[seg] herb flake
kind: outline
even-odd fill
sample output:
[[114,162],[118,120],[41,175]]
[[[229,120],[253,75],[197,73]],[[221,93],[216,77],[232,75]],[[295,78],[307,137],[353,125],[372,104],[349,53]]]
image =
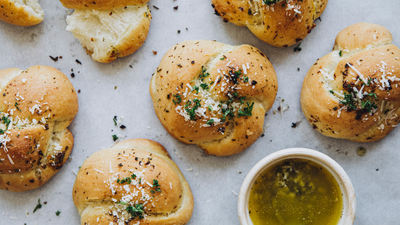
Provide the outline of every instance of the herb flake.
[[34,214],[37,210],[42,208],[42,204],[40,203],[40,199],[38,199],[38,203],[34,209],[33,212]]

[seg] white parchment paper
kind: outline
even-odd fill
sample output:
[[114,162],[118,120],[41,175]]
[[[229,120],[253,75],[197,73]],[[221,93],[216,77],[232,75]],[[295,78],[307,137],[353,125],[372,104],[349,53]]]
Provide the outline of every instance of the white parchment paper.
[[[0,192],[0,224],[80,224],[80,218],[72,202],[72,188],[76,172],[87,157],[98,150],[113,146],[112,135],[117,134],[129,138],[148,138],[159,142],[166,147],[190,184],[196,202],[190,225],[211,224],[239,224],[237,213],[237,193],[246,174],[260,159],[275,151],[291,147],[304,147],[314,149],[324,153],[336,160],[347,172],[355,188],[357,199],[356,225],[399,224],[398,215],[400,208],[400,146],[400,128],[396,129],[380,142],[362,144],[328,138],[314,131],[302,114],[299,101],[302,82],[309,67],[319,58],[331,51],[337,33],[349,25],[360,22],[369,22],[383,25],[391,31],[394,37],[394,44],[400,46],[400,2],[396,0],[331,0],[320,20],[316,21],[317,26],[301,44],[302,52],[295,53],[292,48],[275,48],[259,40],[248,30],[223,21],[213,14],[210,0],[150,0],[153,19],[149,36],[143,47],[134,54],[109,64],[101,64],[93,61],[85,52],[78,41],[66,29],[66,10],[57,0],[40,1],[46,14],[44,22],[34,27],[18,27],[0,21],[0,69],[15,67],[25,69],[34,65],[48,65],[59,69],[68,76],[76,89],[80,89],[79,98],[80,110],[70,128],[76,138],[71,158],[55,177],[41,188],[23,193]],[[265,130],[265,135],[243,153],[229,157],[215,157],[207,155],[198,147],[183,144],[177,141],[166,132],[155,115],[148,88],[152,73],[157,67],[164,53],[177,42],[192,39],[204,39],[215,40],[231,44],[251,44],[263,51],[270,59],[278,75],[279,86],[278,97],[284,100],[283,105],[290,108],[282,115],[273,113],[279,106],[278,99],[266,118],[265,124],[271,125]],[[124,131],[115,127],[112,120],[113,116],[124,117],[123,124],[127,127]],[[367,154],[363,157],[356,155],[356,149],[360,146],[367,148]],[[47,204],[32,214],[39,198]],[[48,55],[64,57],[55,62]],[[297,128],[291,128],[292,123],[302,121]],[[75,79],[69,76],[74,69]],[[81,61],[82,65],[75,63],[76,58]],[[60,217],[54,213],[61,210]],[[152,51],[158,51],[155,56]]]

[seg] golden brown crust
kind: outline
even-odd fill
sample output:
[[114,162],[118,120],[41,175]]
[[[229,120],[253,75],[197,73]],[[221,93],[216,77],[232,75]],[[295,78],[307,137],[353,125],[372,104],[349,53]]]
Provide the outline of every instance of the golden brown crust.
[[74,9],[92,9],[101,10],[117,8],[127,6],[142,4],[146,3],[150,0],[95,0],[97,1],[89,0],[60,0],[64,7]]
[[[271,107],[274,102],[278,86],[275,72],[267,57],[258,49],[248,45],[232,46],[217,42],[201,40],[202,41],[188,41],[180,43],[171,48],[164,56],[151,81],[150,90],[156,114],[164,127],[172,136],[186,144],[195,144],[204,149],[209,155],[225,156],[239,153],[253,144],[263,132],[264,115]],[[249,109],[252,104],[251,116],[239,116],[239,109],[245,112],[245,108]],[[190,109],[197,114],[191,119],[189,114]],[[196,109],[194,104],[198,99],[201,106]],[[200,74],[210,74],[201,80]],[[198,95],[196,90],[189,90],[196,86],[199,90]],[[190,100],[191,105],[186,107]]]
[[[189,186],[176,164],[170,159],[168,153],[164,147],[156,142],[144,139],[132,139],[119,143],[108,150],[102,150],[91,155],[83,164],[77,176],[73,189],[73,197],[74,203],[81,216],[81,224],[110,224],[110,222],[120,222],[129,221],[129,224],[135,224],[140,221],[140,224],[158,225],[165,224],[186,224],[190,219],[193,208],[193,197]],[[127,212],[126,208],[130,205],[136,206],[143,203],[144,213],[144,219],[134,218]],[[131,181],[121,184],[122,179],[129,177]],[[160,191],[156,186],[150,187],[154,184],[154,180],[158,181]],[[124,202],[124,204],[119,204],[116,202]],[[132,178],[133,173],[136,177]]]
[[1,99],[0,106],[1,115],[0,128],[5,133],[0,135],[0,139],[2,143],[0,150],[0,188],[16,192],[31,190],[41,186],[57,173],[67,160],[71,152],[74,142],[72,134],[67,128],[74,118],[78,110],[78,99],[74,88],[65,75],[60,71],[48,66],[34,66],[24,71],[15,68],[0,70]]
[[45,18],[32,15],[27,11],[26,11],[24,6],[21,6],[16,4],[12,1],[8,0],[0,0],[0,20],[2,20],[6,22],[14,25],[23,26],[31,26],[36,25],[43,21],[43,20]]
[[267,43],[277,47],[288,47],[304,39],[311,31],[315,27],[314,20],[318,18],[326,8],[328,0],[296,0],[282,1],[269,5],[265,4],[262,0],[252,0],[248,1],[238,0],[212,0],[212,4],[217,14],[221,16],[225,22],[231,22],[239,26],[246,26],[260,39]]
[[[358,23],[345,29],[338,34],[333,52],[319,59],[310,69],[305,78],[301,94],[301,103],[303,111],[307,119],[315,129],[327,136],[361,142],[370,142],[378,140],[386,136],[400,122],[400,89],[398,85],[400,80],[400,49],[391,43],[392,37],[389,31],[382,26],[364,23]],[[346,103],[352,101],[349,97],[350,93],[354,103]]]

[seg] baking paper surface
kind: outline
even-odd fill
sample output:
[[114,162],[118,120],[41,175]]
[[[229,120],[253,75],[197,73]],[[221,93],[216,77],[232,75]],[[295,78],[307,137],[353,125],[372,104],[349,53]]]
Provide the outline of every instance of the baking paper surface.
[[[262,158],[275,151],[293,147],[302,147],[314,149],[324,153],[336,160],[345,170],[353,183],[357,198],[356,225],[399,224],[397,216],[400,209],[400,167],[398,163],[400,156],[400,129],[396,129],[381,141],[363,144],[329,138],[313,130],[304,117],[299,102],[302,83],[305,75],[310,67],[318,59],[331,51],[337,33],[351,24],[362,22],[376,23],[387,27],[393,35],[395,44],[400,47],[400,2],[392,0],[382,0],[378,2],[373,0],[331,0],[310,35],[301,42],[302,52],[293,52],[294,46],[286,48],[275,48],[259,40],[246,28],[223,22],[221,18],[215,15],[209,0],[151,0],[149,4],[153,18],[147,41],[136,53],[108,64],[95,63],[71,34],[65,30],[67,11],[57,0],[40,2],[46,14],[44,22],[34,27],[18,27],[0,21],[0,69],[15,67],[25,69],[34,65],[47,65],[59,69],[68,76],[76,89],[80,89],[79,97],[80,111],[70,127],[76,141],[69,162],[46,184],[38,189],[23,193],[0,191],[0,224],[80,224],[80,217],[72,201],[72,187],[75,180],[75,175],[86,158],[96,151],[113,145],[112,135],[117,134],[127,138],[148,138],[164,145],[187,179],[193,191],[195,206],[190,225],[211,224],[239,224],[237,213],[237,197],[241,184],[249,170]],[[161,59],[168,49],[178,42],[193,39],[210,39],[234,45],[249,44],[256,46],[269,57],[278,75],[279,89],[276,102],[265,118],[265,135],[241,154],[228,157],[215,157],[207,155],[198,147],[180,143],[167,133],[155,115],[149,92],[149,82]],[[113,116],[124,117],[122,123],[127,127],[124,131],[114,126]],[[284,100],[283,105],[290,108],[281,115],[273,113],[279,106],[279,99]],[[356,149],[360,146],[367,148],[367,154],[363,157],[356,155]],[[47,204],[32,214],[39,199]],[[48,56],[63,56],[56,63]],[[290,127],[295,122],[300,122],[297,128]],[[76,78],[70,77],[72,68]],[[82,66],[76,63],[76,59],[81,60]],[[60,217],[54,213],[61,210]]]

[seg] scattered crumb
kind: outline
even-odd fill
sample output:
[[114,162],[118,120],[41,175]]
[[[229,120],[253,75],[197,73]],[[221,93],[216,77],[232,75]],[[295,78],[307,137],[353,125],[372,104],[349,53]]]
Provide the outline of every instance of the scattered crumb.
[[72,14],[72,10],[71,12],[70,10],[66,8],[66,12],[69,16],[70,15]]
[[55,62],[57,62],[59,58],[58,56],[54,57],[50,55],[48,56]]
[[277,111],[275,110],[272,112],[275,114],[277,113],[278,110],[279,111],[282,117],[283,115],[283,113],[289,109],[289,106],[288,105],[284,106],[283,105],[284,99],[278,98],[279,103],[279,107],[278,107]]
[[302,121],[297,121],[299,122],[293,122],[291,126],[293,128],[294,128],[298,127],[301,122]]
[[365,156],[367,152],[366,148],[361,146],[357,148],[357,155],[361,157]]
[[340,154],[348,155],[348,152],[346,151],[342,151],[341,149],[337,149],[336,151],[339,155]]
[[174,151],[175,153],[179,159],[182,159],[182,157],[176,150],[175,148]]

